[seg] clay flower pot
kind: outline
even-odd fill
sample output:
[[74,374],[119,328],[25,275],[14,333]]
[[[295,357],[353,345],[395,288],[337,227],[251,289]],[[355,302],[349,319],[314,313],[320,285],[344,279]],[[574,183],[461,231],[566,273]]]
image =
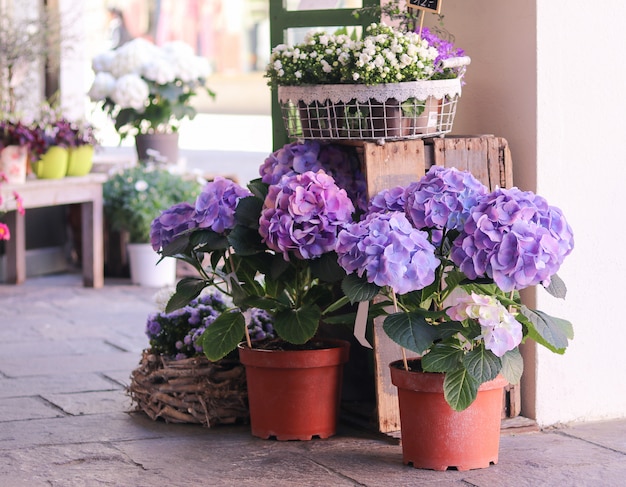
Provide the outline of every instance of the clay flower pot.
[[477,398],[468,408],[462,411],[454,411],[445,400],[443,390],[444,374],[405,371],[401,360],[390,364],[392,383],[398,388],[401,428],[403,460],[405,464],[412,464],[416,468],[443,470],[454,467],[458,470],[485,468],[498,462],[503,389],[508,382],[501,376],[480,386]]
[[266,439],[274,436],[277,440],[310,440],[315,436],[327,438],[335,434],[340,404],[343,368],[348,359],[350,343],[345,341],[325,339],[323,343],[324,348],[307,350],[267,350],[259,348],[250,348],[245,345],[239,345],[239,356],[246,369],[246,373],[252,435]]

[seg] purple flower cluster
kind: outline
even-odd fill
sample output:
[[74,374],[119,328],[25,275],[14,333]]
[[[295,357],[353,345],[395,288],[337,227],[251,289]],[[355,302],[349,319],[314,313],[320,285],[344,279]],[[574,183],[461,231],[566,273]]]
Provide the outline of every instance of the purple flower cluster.
[[250,320],[248,324],[248,330],[252,341],[260,341],[265,339],[274,337],[273,320],[272,315],[266,311],[258,308],[250,308]]
[[222,233],[233,228],[235,224],[235,210],[240,199],[252,195],[249,191],[231,180],[220,177],[216,177],[213,181],[206,184],[201,193],[197,198],[194,206],[187,203],[178,203],[164,211],[151,224],[150,238],[153,249],[157,252],[171,242],[175,236],[189,229],[196,228],[209,228],[218,233]]
[[251,195],[252,193],[231,180],[220,177],[216,177],[212,182],[207,183],[198,197],[196,201],[194,218],[199,228],[209,228],[217,233],[221,233],[234,227],[235,223],[235,211],[237,204],[240,199]]
[[283,253],[285,260],[289,260],[289,253],[300,259],[313,259],[335,249],[337,234],[341,227],[351,221],[354,207],[345,190],[338,187],[333,178],[322,171],[316,172],[308,171],[302,174],[285,175],[278,184],[270,186],[259,221],[260,225],[259,232],[267,246],[274,251]]
[[172,357],[177,360],[201,354],[203,350],[198,340],[206,328],[223,312],[227,310],[227,306],[222,295],[218,293],[211,293],[202,296],[192,301],[186,306],[169,313],[161,312],[149,314],[146,325],[146,334],[149,339],[152,352]]
[[360,278],[365,274],[368,282],[391,287],[396,293],[401,294],[424,288],[435,281],[435,271],[441,262],[435,257],[435,247],[429,242],[427,233],[414,228],[402,212],[378,212],[369,214],[363,221],[348,225],[339,234],[337,247],[338,263],[349,273],[356,272]]
[[437,71],[441,73],[443,71],[440,64],[443,60],[451,58],[464,56],[465,52],[463,49],[455,48],[452,42],[443,39],[438,36],[427,27],[423,27],[421,33],[421,37],[428,42],[429,46],[435,47],[438,51],[438,55],[434,63]]
[[152,222],[150,232],[150,238],[153,249],[157,251],[171,242],[175,236],[187,230],[196,226],[193,216],[195,210],[193,206],[185,201],[174,205],[162,212],[161,215]]
[[451,254],[452,260],[468,278],[474,279],[480,276],[489,276],[504,291],[511,291],[542,283],[548,286],[551,276],[557,272],[565,257],[572,251],[574,243],[572,230],[566,221],[560,209],[548,205],[545,199],[531,192],[523,192],[517,188],[510,189],[497,189],[485,197],[472,209],[461,233],[455,241]]
[[368,210],[369,213],[396,211],[404,212],[406,205],[406,188],[402,186],[398,186],[390,189],[385,189],[381,191],[373,197],[371,199],[369,203]]
[[307,140],[302,142],[295,142],[287,144],[267,157],[259,170],[260,175],[263,182],[270,185],[278,184],[281,178],[286,175],[301,174],[308,171],[316,172],[323,170],[334,178],[337,185],[345,190],[355,206],[365,211],[367,203],[365,178],[361,171],[359,161],[353,148],[335,144],[327,144],[312,140]]
[[487,195],[487,188],[468,172],[452,168],[445,168],[441,166],[432,166],[425,176],[418,181],[409,185],[406,191],[406,208],[407,216],[416,228],[421,229],[429,228],[436,229],[461,230],[471,210],[482,196]]

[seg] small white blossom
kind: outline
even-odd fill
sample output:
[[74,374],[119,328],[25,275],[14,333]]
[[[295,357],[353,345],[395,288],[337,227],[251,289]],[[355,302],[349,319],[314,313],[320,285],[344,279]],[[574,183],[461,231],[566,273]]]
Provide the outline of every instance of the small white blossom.
[[95,77],[91,87],[88,94],[91,100],[98,101],[110,96],[116,84],[116,80],[110,73],[106,72],[98,72]]
[[149,87],[145,81],[135,74],[128,74],[119,78],[116,83],[114,88],[111,93],[112,100],[121,108],[132,108],[136,110],[141,110],[145,107],[149,94]]

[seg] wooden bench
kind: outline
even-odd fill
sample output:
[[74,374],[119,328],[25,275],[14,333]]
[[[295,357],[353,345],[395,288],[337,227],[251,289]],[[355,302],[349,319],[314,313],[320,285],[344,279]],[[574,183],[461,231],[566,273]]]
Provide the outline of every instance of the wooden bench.
[[93,173],[82,177],[67,177],[60,179],[29,179],[23,184],[0,184],[0,191],[8,205],[5,221],[11,234],[11,239],[5,242],[6,265],[5,282],[11,284],[22,284],[26,278],[26,244],[25,217],[16,212],[16,205],[11,196],[14,191],[18,192],[22,198],[25,209],[57,206],[61,205],[80,204],[81,210],[82,244],[82,261],[83,283],[86,287],[101,288],[104,284],[103,223],[103,207],[102,186],[108,177],[104,174]]

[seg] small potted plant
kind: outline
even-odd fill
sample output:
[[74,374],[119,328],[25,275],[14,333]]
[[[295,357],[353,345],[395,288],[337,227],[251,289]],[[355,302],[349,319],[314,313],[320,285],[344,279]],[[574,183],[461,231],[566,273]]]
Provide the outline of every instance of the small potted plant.
[[[336,312],[342,312],[345,305],[339,285],[345,273],[337,264],[334,249],[339,228],[352,220],[364,182],[358,170],[358,161],[351,150],[311,141],[286,145],[270,156],[260,170],[263,179],[253,181],[247,189],[221,178],[207,184],[194,205],[176,205],[155,220],[152,230],[153,247],[162,255],[176,257],[196,268],[197,275],[181,279],[167,309],[172,310],[185,304],[207,286],[216,286],[233,298],[233,309],[223,314],[203,333],[202,343],[208,359],[217,360],[238,348],[247,372],[252,434],[264,438],[309,440],[314,436],[327,437],[335,434],[343,367],[348,358],[349,342],[329,340],[318,334],[320,322],[337,322]],[[276,339],[253,344],[245,334],[249,308],[261,308],[272,316]],[[345,179],[347,175],[360,180],[361,184]],[[350,193],[338,186],[345,181]]]
[[177,40],[159,47],[141,38],[137,38],[112,51],[105,52],[95,57],[92,64],[96,76],[88,94],[113,120],[121,139],[131,135],[135,136],[139,161],[147,160],[147,149],[154,149],[160,152],[166,163],[178,163],[178,131],[182,120],[195,118],[196,110],[192,104],[193,97],[201,90],[214,98],[214,93],[207,87],[207,79],[210,73],[209,60],[195,55],[191,46]]
[[404,461],[417,467],[442,470],[452,466],[462,470],[485,467],[497,463],[503,386],[519,382],[524,366],[518,346],[529,337],[555,353],[563,353],[573,335],[571,323],[525,306],[520,301],[519,290],[539,284],[556,297],[565,297],[565,286],[556,274],[564,259],[573,250],[573,234],[561,211],[536,194],[515,188],[490,191],[468,172],[434,165],[422,179],[407,186],[383,191],[371,199],[369,210],[361,221],[348,225],[339,233],[337,250],[339,264],[349,273],[342,288],[353,302],[366,301],[382,296],[390,306],[375,308],[384,318],[383,329],[390,338],[420,358],[395,362],[390,365],[392,381],[398,388]]
[[120,232],[123,243],[128,252],[128,261],[130,265],[131,283],[158,288],[175,283],[176,268],[174,259],[165,259],[157,265],[158,259],[150,245],[150,224],[164,210],[181,201],[193,201],[201,189],[201,184],[193,175],[183,175],[165,167],[152,164],[141,164],[115,171],[103,185],[103,196],[105,216],[112,231]]
[[0,122],[0,172],[4,173],[6,181],[10,183],[25,183],[29,160],[29,151],[36,141],[37,134],[32,127],[20,121],[15,121],[8,119],[2,119]]
[[[229,309],[228,301],[218,290],[204,293],[184,307],[169,313],[161,310],[147,316],[146,332],[151,346],[143,352],[140,364],[132,373],[128,391],[138,411],[142,411],[154,420],[159,418],[169,422],[197,423],[209,427],[248,421],[249,415],[248,411],[245,372],[236,355],[232,354],[218,361],[210,362],[204,355],[199,338],[218,316]],[[253,340],[260,340],[272,335],[272,325],[268,314],[261,310],[251,310],[249,332]]]

